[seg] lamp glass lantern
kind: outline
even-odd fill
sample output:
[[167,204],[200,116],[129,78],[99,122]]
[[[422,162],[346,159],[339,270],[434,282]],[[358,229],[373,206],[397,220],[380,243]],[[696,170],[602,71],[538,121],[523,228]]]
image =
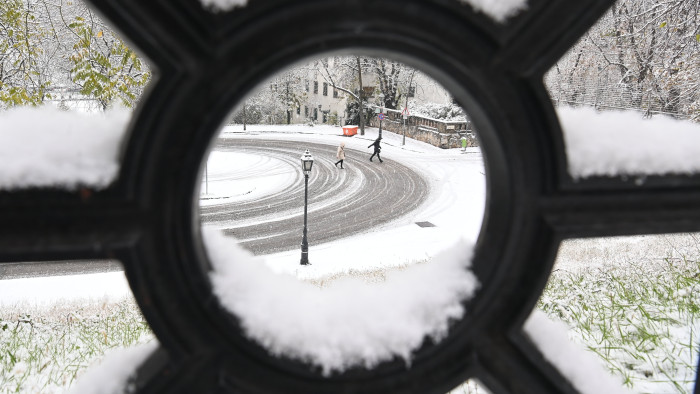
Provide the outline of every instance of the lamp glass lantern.
[[308,149],[307,149],[303,155],[302,154],[301,159],[302,169],[305,175],[309,175],[313,165],[313,158]]

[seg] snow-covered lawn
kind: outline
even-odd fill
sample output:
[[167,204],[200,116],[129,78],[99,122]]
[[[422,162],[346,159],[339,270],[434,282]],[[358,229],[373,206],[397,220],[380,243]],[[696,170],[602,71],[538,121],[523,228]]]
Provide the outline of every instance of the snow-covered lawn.
[[[636,393],[692,393],[700,336],[700,267],[700,247],[694,234],[677,234],[566,241],[560,251],[555,270],[538,307],[550,317],[565,322],[570,328],[567,337],[597,353],[601,363]],[[113,349],[133,346],[152,340],[152,336],[130,295],[122,272],[66,277],[0,281],[0,339],[12,355],[1,358],[0,392],[43,393],[60,393],[75,384],[75,378],[85,372],[90,364],[98,362]],[[385,268],[372,271],[357,271],[309,280],[320,288],[339,277],[359,277],[369,282],[382,282],[386,274]],[[455,393],[485,393],[474,381],[460,388]],[[67,296],[64,301],[56,301],[55,294]],[[45,367],[47,357],[56,363]],[[100,286],[113,286],[100,290]]]

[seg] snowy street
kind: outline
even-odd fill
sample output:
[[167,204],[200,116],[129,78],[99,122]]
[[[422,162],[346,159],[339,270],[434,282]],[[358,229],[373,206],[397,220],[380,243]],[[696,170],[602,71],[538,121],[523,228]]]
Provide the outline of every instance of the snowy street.
[[[278,193],[298,206],[288,238],[293,249],[266,255],[264,260],[276,271],[293,273],[302,278],[317,278],[355,270],[363,271],[401,266],[430,258],[460,238],[476,240],[480,228],[485,201],[485,178],[482,157],[478,148],[470,148],[465,154],[459,149],[444,150],[409,138],[402,147],[402,136],[384,131],[381,156],[385,163],[369,162],[371,150],[366,147],[377,138],[378,129],[368,128],[365,136],[344,137],[339,126],[249,126],[246,134],[239,125],[223,129],[221,140],[258,140],[256,149],[275,150],[283,146],[288,150],[287,161],[277,160],[277,165],[267,171],[271,174],[287,171],[290,177],[299,177],[291,185],[277,180],[255,177],[231,183],[228,190],[220,185],[220,195],[236,195],[237,206],[245,206],[253,199],[263,199]],[[298,264],[303,218],[303,178],[301,174],[299,157],[308,147],[315,160],[309,183],[309,257],[313,265],[300,270]],[[210,160],[209,191],[213,193],[217,171],[230,172],[231,160]],[[345,170],[333,168],[336,148],[342,142],[346,143]],[[315,230],[316,218],[325,218],[330,227]],[[203,214],[210,213],[211,201],[203,200]],[[270,217],[288,218],[274,210],[264,213]],[[429,222],[432,227],[421,227],[417,223]],[[243,194],[230,191],[234,188],[247,191]],[[341,218],[336,209],[347,210]],[[236,167],[246,166],[238,160]],[[219,152],[217,147],[213,157]]]
[[[226,168],[209,181],[213,189],[215,184],[230,183],[228,195],[222,187],[217,198],[202,201],[207,204],[201,208],[202,222],[225,229],[225,233],[233,236],[247,249],[258,255],[299,248],[300,232],[303,223],[304,179],[299,163],[299,152],[306,148],[313,152],[315,160],[309,180],[308,235],[310,241],[316,245],[368,231],[407,214],[421,206],[428,196],[428,187],[421,175],[394,160],[388,159],[380,164],[378,160],[369,161],[365,152],[347,149],[348,164],[342,169],[334,167],[336,146],[307,142],[302,145],[298,142],[239,139],[223,139],[216,145],[214,156],[227,158],[237,165]],[[255,198],[249,197],[271,178],[278,184],[266,188],[269,194]],[[255,160],[255,165],[240,168],[241,157]],[[269,163],[262,174],[256,170],[261,159]]]

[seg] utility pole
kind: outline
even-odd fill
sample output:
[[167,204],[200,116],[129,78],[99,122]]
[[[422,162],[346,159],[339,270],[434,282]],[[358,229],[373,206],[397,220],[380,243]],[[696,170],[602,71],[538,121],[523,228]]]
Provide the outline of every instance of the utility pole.
[[403,136],[402,145],[405,145],[406,131],[406,120],[408,116],[408,102],[411,90],[411,86],[413,78],[415,74],[415,70],[414,69],[409,80],[408,86],[408,90],[406,93],[406,97],[404,110],[402,112],[403,121],[404,125],[403,130]]
[[365,135],[364,124],[364,115],[363,92],[363,85],[362,80],[361,65],[360,58],[356,56],[357,68],[358,66],[359,89],[359,111],[360,135]]

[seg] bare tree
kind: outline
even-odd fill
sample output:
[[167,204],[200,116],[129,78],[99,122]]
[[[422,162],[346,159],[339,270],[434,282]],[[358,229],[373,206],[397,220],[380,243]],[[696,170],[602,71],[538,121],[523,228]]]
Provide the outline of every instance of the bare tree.
[[365,122],[364,115],[364,101],[367,99],[364,87],[362,77],[363,62],[359,56],[353,56],[349,57],[336,57],[332,63],[328,61],[323,61],[317,62],[318,70],[325,81],[333,88],[344,92],[356,102],[359,120],[360,134],[364,135]]
[[700,4],[695,0],[619,0],[611,9],[557,65],[546,77],[554,99],[563,103],[593,105],[601,107],[638,109],[649,115],[656,113],[667,113],[700,120],[700,30]]

